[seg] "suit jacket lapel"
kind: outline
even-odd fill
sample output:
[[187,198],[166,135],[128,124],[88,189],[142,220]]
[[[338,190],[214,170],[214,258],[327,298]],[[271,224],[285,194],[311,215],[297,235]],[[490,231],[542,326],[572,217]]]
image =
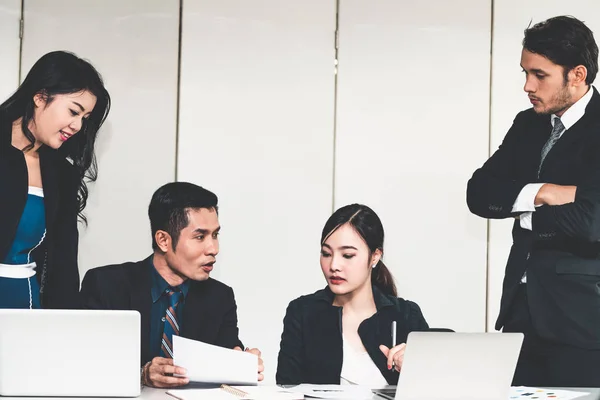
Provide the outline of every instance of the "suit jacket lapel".
[[60,178],[57,167],[58,160],[54,150],[44,147],[39,149],[40,166],[44,195],[44,200],[46,219],[46,229],[52,226],[56,218],[60,201]]
[[395,369],[387,370],[387,359],[378,346],[384,344],[389,348],[393,347],[391,340],[391,323],[393,316],[389,315],[388,310],[393,312],[393,309],[384,309],[372,317],[362,322],[358,330],[359,335],[363,344],[369,355],[385,379],[391,384],[396,384],[398,379],[398,373]]
[[[377,287],[373,286],[373,294],[377,309],[377,313],[365,320],[359,325],[358,332],[362,342],[371,358],[389,384],[396,384],[398,380],[399,374],[395,369],[387,370],[387,359],[378,347],[382,344],[391,349],[395,344],[392,343],[391,331],[392,321],[397,318],[394,305]],[[400,330],[406,325],[400,322],[397,330]],[[402,331],[398,337],[403,338],[407,333]]]
[[188,338],[194,337],[197,330],[197,321],[200,315],[204,316],[204,312],[201,306],[200,308],[201,298],[201,293],[198,292],[198,288],[193,281],[190,281],[190,285],[188,293],[185,299],[181,328],[181,336]]
[[321,355],[321,369],[328,371],[335,372],[338,378],[342,368],[343,358],[343,337],[342,316],[343,310],[339,307],[329,304],[325,304],[321,312],[311,317],[311,323],[314,327],[310,330],[314,332],[314,338],[320,338],[320,348],[327,349],[326,356]]
[[210,308],[207,304],[205,293],[202,287],[204,282],[189,280],[190,285],[188,293],[186,297],[183,312],[181,331],[181,336],[192,339],[198,340],[197,338],[203,337],[200,332],[205,323],[210,320],[208,313]]
[[542,172],[547,165],[552,165],[553,162],[561,159],[563,154],[568,153],[571,147],[585,136],[585,134],[589,132],[588,128],[590,123],[597,121],[597,117],[600,113],[600,96],[595,88],[591,88],[594,92],[590,101],[586,108],[585,113],[570,129],[566,130],[547,155],[542,168]]
[[141,318],[141,330],[142,334],[141,341],[141,352],[142,360],[148,360],[150,352],[150,340],[151,321],[150,321],[152,302],[151,291],[152,282],[150,272],[151,262],[149,257],[147,259],[140,261],[131,269],[130,284],[132,289],[130,294],[131,308],[140,312]]
[[[535,126],[531,127],[531,132],[530,139],[522,144],[526,147],[522,153],[527,161],[527,168],[520,172],[527,175],[523,177],[533,182],[538,181],[538,170],[540,166],[541,156],[541,152],[543,147],[549,138],[552,130],[552,127],[549,116],[538,116],[538,121]],[[543,164],[546,164],[547,157]]]
[[[310,332],[310,339],[313,348],[321,350],[309,362],[319,361],[319,371],[328,371],[328,376],[319,377],[324,382],[339,380],[343,361],[343,328],[342,324],[343,308],[333,305],[334,295],[328,287],[316,293],[316,298],[319,302],[313,313],[308,314],[306,322],[307,326],[306,332]],[[308,351],[312,354],[312,350]]]
[[0,196],[0,219],[5,225],[7,221],[11,221],[10,227],[3,225],[0,231],[0,260],[2,260],[10,247],[26,202],[28,181],[27,174],[27,166],[22,152],[12,146],[11,142],[12,134],[12,122],[8,119],[0,115],[0,188],[12,194],[8,196]]

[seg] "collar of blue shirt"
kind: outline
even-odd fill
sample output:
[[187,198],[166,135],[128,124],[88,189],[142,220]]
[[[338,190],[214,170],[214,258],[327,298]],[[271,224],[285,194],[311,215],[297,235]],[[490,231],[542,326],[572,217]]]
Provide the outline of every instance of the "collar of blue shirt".
[[[167,288],[171,287],[168,283],[159,273],[156,269],[152,261],[152,257],[150,257],[152,284],[151,294],[153,303],[156,303],[165,292]],[[180,290],[183,294],[184,299],[186,298],[189,290],[189,280],[186,280],[183,284],[171,288],[175,291]]]

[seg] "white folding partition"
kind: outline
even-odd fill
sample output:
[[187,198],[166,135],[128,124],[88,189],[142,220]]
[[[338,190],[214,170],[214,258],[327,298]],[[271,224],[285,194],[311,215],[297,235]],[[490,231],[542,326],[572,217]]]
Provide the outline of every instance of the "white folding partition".
[[326,286],[319,265],[319,241],[321,229],[332,209],[334,102],[334,54],[335,0],[262,0],[258,1],[232,0],[210,1],[186,0],[183,5],[183,24],[178,161],[178,180],[194,182],[213,191],[220,197],[221,249],[213,276],[234,287],[238,306],[240,335],[246,345],[261,348],[265,359],[267,381],[273,381],[285,307],[291,299]]
[[[520,66],[520,60],[524,30],[529,26],[554,16],[563,15],[572,15],[584,21],[595,33],[595,40],[600,44],[600,2],[593,0],[575,0],[567,2],[556,0],[531,0],[526,2],[515,0],[494,0],[494,21],[493,44],[491,116],[491,147],[492,153],[498,148],[518,112],[532,107],[523,89],[525,78]],[[491,221],[489,237],[489,289],[488,324],[489,330],[493,330],[499,309],[505,267],[512,241],[511,231],[513,220],[504,220],[500,221]]]
[[102,74],[113,101],[113,107],[96,143],[99,173],[97,182],[90,185],[90,195],[85,212],[89,222],[88,228],[80,226],[80,269],[82,278],[87,269],[100,265],[144,258],[151,253],[151,238],[147,210],[152,193],[161,185],[175,178],[175,157],[179,13],[179,0],[113,0],[93,1],[67,0],[26,0],[24,13],[23,66],[23,78],[36,60],[46,52],[59,49],[72,51],[91,62]]
[[[524,81],[519,64],[523,30],[529,25],[554,15],[569,14],[583,19],[595,32],[600,32],[600,5],[594,0],[554,1],[495,0],[492,20],[492,0],[427,0],[422,2],[339,0],[339,66],[337,94],[334,85],[334,34],[336,23],[336,0],[184,0],[105,0],[98,2],[67,0],[26,0],[21,76],[46,52],[58,49],[70,50],[91,61],[103,75],[115,104],[97,143],[100,179],[90,186],[87,228],[81,226],[80,273],[94,266],[143,258],[151,252],[147,206],[154,190],[172,179],[194,182],[214,191],[220,197],[221,249],[213,276],[235,288],[242,341],[264,351],[267,381],[273,380],[285,307],[290,300],[325,286],[319,266],[319,235],[332,210],[355,201],[370,205],[380,216],[387,231],[385,261],[396,277],[400,296],[419,302],[430,325],[470,331],[493,330],[509,246],[511,221],[491,221],[488,240],[487,222],[469,213],[465,199],[466,181],[498,146],[517,112],[530,106],[522,89]],[[3,101],[18,85],[20,0],[0,0],[0,97]],[[183,5],[179,132],[177,137],[179,4]]]
[[12,94],[17,87],[19,76],[20,29],[21,9],[21,0],[0,0],[0,39],[0,78],[0,103],[4,102],[7,97]]
[[337,126],[335,179],[335,208],[355,202],[369,204],[381,218],[386,230],[385,260],[395,276],[400,296],[418,302],[431,326],[446,327],[462,331],[481,331],[485,328],[486,265],[486,222],[469,214],[465,199],[466,183],[475,168],[485,160],[488,154],[490,34],[491,1],[471,0],[450,1],[428,0],[422,2],[341,0],[339,12],[340,20]]

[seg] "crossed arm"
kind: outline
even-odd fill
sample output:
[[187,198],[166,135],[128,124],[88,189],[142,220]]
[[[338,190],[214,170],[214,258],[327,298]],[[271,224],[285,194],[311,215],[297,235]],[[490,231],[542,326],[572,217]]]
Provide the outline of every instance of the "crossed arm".
[[[542,184],[534,198],[535,209],[529,216],[522,211],[513,208],[521,192],[530,183],[517,169],[518,164],[516,158],[519,135],[526,134],[517,128],[519,115],[499,148],[482,167],[475,171],[468,184],[467,193],[467,203],[471,212],[482,217],[491,219],[518,218],[532,218],[529,227],[537,240],[551,240],[559,235],[589,242],[600,241],[600,157],[591,158],[579,181],[577,186],[571,185]],[[591,145],[600,152],[598,140]]]

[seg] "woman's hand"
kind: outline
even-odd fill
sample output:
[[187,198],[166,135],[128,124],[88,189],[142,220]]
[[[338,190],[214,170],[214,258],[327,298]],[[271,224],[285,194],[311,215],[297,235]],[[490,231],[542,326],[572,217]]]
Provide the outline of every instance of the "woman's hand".
[[380,345],[380,349],[387,358],[387,362],[388,370],[391,370],[393,366],[397,372],[400,372],[403,362],[406,344],[402,343],[390,349],[384,345]]

